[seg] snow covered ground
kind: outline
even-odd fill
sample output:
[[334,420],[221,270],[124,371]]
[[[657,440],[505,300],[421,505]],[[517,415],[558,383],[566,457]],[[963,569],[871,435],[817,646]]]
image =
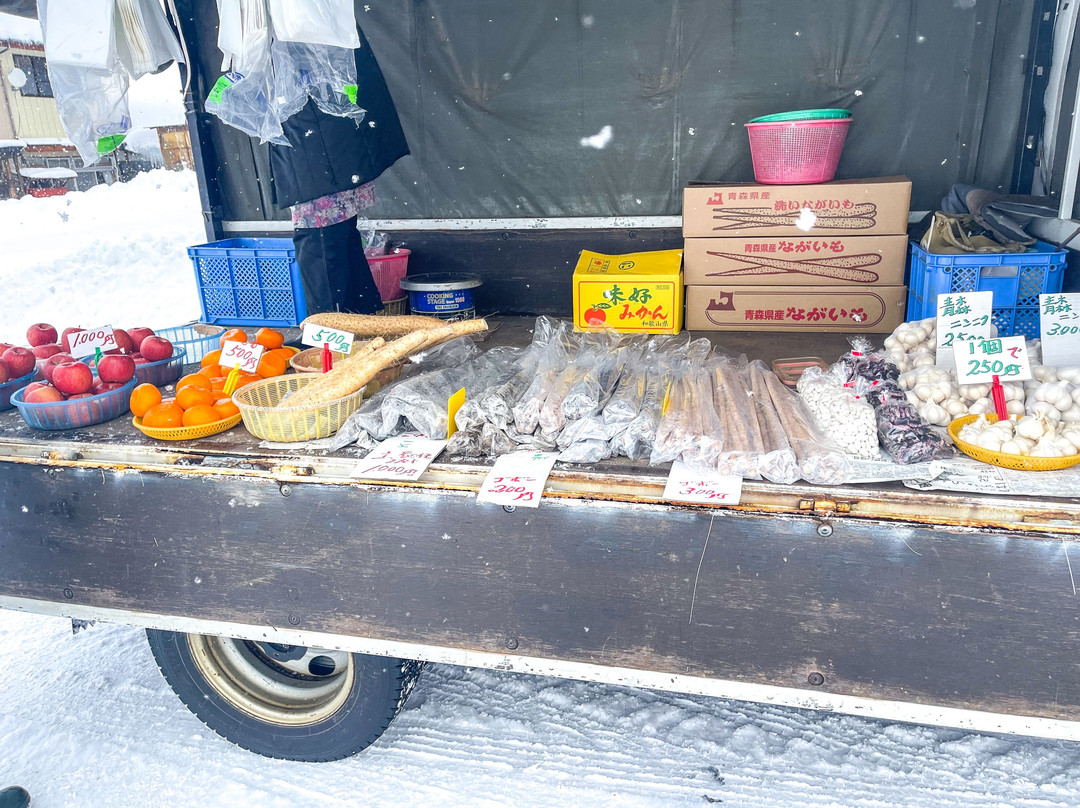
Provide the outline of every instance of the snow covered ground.
[[[371,749],[347,761],[317,765],[266,760],[232,746],[205,728],[173,695],[157,670],[141,631],[121,626],[99,626],[73,637],[65,620],[0,611],[0,785],[21,782],[34,794],[36,808],[118,808],[166,805],[183,808],[224,805],[292,808],[309,805],[564,808],[569,806],[651,808],[718,804],[751,808],[1020,808],[1076,808],[1080,803],[1080,744],[1006,738],[602,685],[429,665],[403,714]],[[156,171],[127,183],[60,198],[0,202],[0,340],[20,340],[29,322],[171,325],[194,319],[199,312],[187,247],[204,239],[193,175]]]
[[30,197],[0,201],[0,289],[0,340],[24,344],[27,325],[44,320],[60,328],[79,325],[92,327],[100,325],[166,327],[198,319],[200,310],[192,265],[185,247],[206,242],[194,172],[172,172],[161,169],[135,176],[132,181],[44,199]]

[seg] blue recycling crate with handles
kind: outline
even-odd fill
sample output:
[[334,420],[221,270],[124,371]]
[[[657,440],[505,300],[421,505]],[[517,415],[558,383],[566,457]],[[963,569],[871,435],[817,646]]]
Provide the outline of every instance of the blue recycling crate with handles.
[[1039,294],[1061,292],[1065,273],[1066,251],[1037,240],[1033,250],[1024,253],[962,254],[931,254],[914,241],[910,246],[910,268],[907,319],[912,321],[936,316],[938,294],[983,291],[993,291],[993,321],[1002,336],[1023,335],[1032,340],[1040,337],[1039,308]]
[[232,238],[187,248],[194,267],[202,311],[201,321],[209,324],[250,327],[295,327],[307,317],[307,310],[292,238]]

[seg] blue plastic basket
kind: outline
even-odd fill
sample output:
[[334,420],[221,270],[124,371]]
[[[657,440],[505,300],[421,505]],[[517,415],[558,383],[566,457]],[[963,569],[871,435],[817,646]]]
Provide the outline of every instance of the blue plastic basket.
[[284,327],[296,326],[308,315],[292,239],[274,238],[233,238],[187,248],[194,265],[204,322],[217,325]]
[[149,383],[159,387],[175,382],[181,377],[186,354],[185,350],[174,345],[174,355],[168,359],[136,365],[136,383]]
[[18,409],[25,422],[33,428],[45,430],[61,430],[85,427],[111,420],[128,412],[130,395],[137,383],[137,379],[133,378],[122,387],[112,391],[74,400],[44,403],[26,403],[23,399],[25,391],[20,390],[11,396],[11,401]]
[[13,379],[0,384],[0,411],[11,409],[14,405],[10,401],[11,396],[16,392],[31,383],[37,375],[36,367],[33,371],[21,377]]
[[911,250],[907,320],[918,320],[936,316],[938,295],[958,292],[993,291],[993,321],[1002,336],[1022,335],[1037,339],[1040,335],[1039,312],[1039,294],[1061,292],[1067,252],[1045,242],[1037,242],[1034,250],[1025,253],[969,254],[931,254],[912,241]]
[[159,329],[155,333],[173,343],[174,347],[181,348],[186,352],[185,364],[199,363],[206,354],[220,347],[220,337],[225,331],[224,327],[199,323],[192,323],[181,326]]

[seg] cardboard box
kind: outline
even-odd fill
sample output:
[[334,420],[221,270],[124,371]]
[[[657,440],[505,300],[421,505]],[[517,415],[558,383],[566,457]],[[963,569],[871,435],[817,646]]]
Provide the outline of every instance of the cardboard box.
[[819,238],[842,235],[906,235],[912,182],[903,176],[875,179],[850,180],[814,185],[713,184],[693,184],[684,189],[683,222],[683,237],[735,237],[782,236]]
[[682,250],[665,250],[610,256],[583,250],[573,275],[573,298],[575,327],[580,330],[591,325],[606,325],[622,332],[662,334],[676,334],[682,329],[683,307]]
[[779,331],[796,332],[889,333],[904,321],[907,299],[905,286],[875,287],[817,287],[795,286],[766,287],[708,286],[695,285],[686,287],[687,304],[686,325],[689,330],[714,331]]
[[739,238],[686,238],[684,253],[684,280],[687,285],[794,286],[840,286],[869,285],[896,286],[904,283],[908,242],[905,235],[889,236],[775,237]]

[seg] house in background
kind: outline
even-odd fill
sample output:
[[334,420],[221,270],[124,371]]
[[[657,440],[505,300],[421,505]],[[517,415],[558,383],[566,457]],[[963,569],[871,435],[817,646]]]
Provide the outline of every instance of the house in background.
[[[0,200],[24,195],[47,196],[130,179],[135,174],[163,164],[168,167],[192,168],[191,149],[177,87],[171,87],[173,99],[167,91],[167,76],[146,77],[159,82],[148,86],[149,100],[140,106],[134,88],[147,80],[134,83],[131,95],[132,115],[135,125],[153,131],[132,133],[131,144],[148,144],[150,148],[121,148],[89,167],[85,167],[74,146],[64,133],[49,78],[39,21],[0,13]],[[17,68],[26,79],[21,88],[13,85],[11,75]]]

